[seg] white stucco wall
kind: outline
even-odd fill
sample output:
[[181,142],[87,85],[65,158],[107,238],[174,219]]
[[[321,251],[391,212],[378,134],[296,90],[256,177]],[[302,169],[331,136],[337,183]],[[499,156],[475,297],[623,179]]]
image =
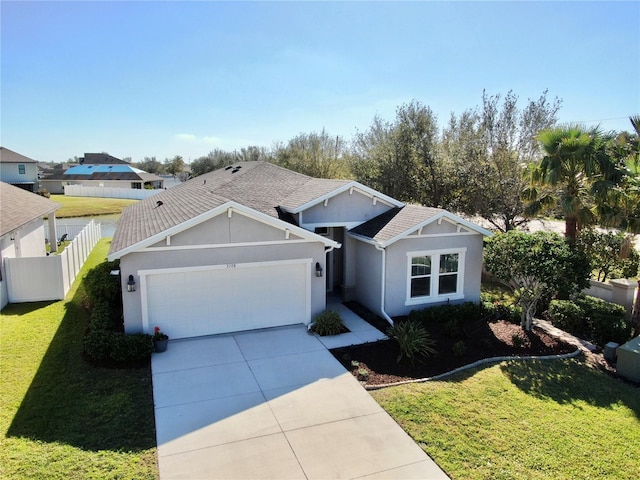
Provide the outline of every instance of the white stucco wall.
[[[137,273],[141,270],[184,267],[209,266],[312,258],[313,266],[318,261],[324,269],[326,256],[323,242],[299,242],[293,234],[289,241],[285,240],[283,231],[235,213],[230,219],[224,214],[175,236],[171,238],[171,246],[161,246],[163,242],[156,244],[157,251],[144,251],[127,254],[121,258],[120,264],[123,298],[125,330],[130,333],[142,331],[142,317],[141,294],[139,289],[135,292],[127,292],[126,284],[129,275],[133,274],[138,286],[141,282]],[[325,309],[326,301],[325,277],[315,277],[315,269],[312,267],[311,290],[311,317]],[[234,246],[231,244],[246,241],[249,237],[253,242],[272,241],[277,233],[279,244]],[[230,246],[223,246],[228,244],[227,238],[232,238]]]

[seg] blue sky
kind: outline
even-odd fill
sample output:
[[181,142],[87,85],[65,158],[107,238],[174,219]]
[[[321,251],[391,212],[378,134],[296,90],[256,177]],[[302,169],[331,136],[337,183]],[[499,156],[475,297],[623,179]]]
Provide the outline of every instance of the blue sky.
[[117,157],[131,156],[135,162],[151,155],[161,160],[178,154],[191,161],[216,148],[231,150],[249,145],[270,146],[304,132],[325,130],[348,140],[358,131],[366,131],[375,115],[391,121],[398,106],[415,99],[431,107],[443,127],[452,113],[479,105],[484,88],[490,95],[513,90],[523,103],[549,89],[549,96],[562,98],[560,121],[599,124],[606,130],[629,130],[628,115],[640,114],[640,2],[257,2],[1,2],[1,144],[40,161],[62,161],[82,153],[106,151]]

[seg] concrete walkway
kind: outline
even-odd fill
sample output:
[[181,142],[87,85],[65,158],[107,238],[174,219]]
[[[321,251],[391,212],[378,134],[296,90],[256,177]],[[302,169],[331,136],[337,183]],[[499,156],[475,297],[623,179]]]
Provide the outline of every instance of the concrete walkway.
[[[319,337],[309,334],[303,324],[289,327],[172,341],[167,351],[152,356],[152,372],[160,478],[164,480],[176,478],[201,479],[328,479],[332,478],[391,479],[447,479],[446,475],[370,396],[330,353]],[[375,334],[358,321],[365,323],[360,317],[346,321],[353,333],[361,341]],[[352,342],[354,337],[348,336],[342,342]]]

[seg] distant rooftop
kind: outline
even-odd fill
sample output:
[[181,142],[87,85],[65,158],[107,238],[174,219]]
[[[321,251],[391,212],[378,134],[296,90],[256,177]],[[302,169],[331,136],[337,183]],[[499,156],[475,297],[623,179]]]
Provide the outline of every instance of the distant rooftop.
[[64,175],[91,175],[95,173],[127,173],[131,172],[136,173],[147,173],[142,170],[135,168],[128,164],[117,164],[113,165],[95,164],[84,164],[74,166],[68,169],[64,173]]
[[4,147],[0,147],[0,163],[37,163],[37,161],[13,151]]
[[129,163],[125,161],[112,156],[106,153],[85,153],[84,156],[79,159],[80,164],[102,165],[107,164],[122,164],[126,165]]

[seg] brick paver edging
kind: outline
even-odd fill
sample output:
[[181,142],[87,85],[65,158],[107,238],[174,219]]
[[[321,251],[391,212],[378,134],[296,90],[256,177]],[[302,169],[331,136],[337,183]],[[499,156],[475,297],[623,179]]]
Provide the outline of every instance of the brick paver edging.
[[365,384],[364,387],[367,390],[376,390],[396,386],[415,383],[421,383],[438,380],[465,370],[474,368],[486,364],[507,361],[552,360],[556,360],[573,358],[578,356],[582,353],[581,349],[576,349],[574,352],[556,355],[536,356],[525,356],[521,357],[511,356],[507,356],[493,357],[479,360],[470,364],[460,367],[448,372],[434,376],[420,379],[415,379],[379,385],[371,385]]

